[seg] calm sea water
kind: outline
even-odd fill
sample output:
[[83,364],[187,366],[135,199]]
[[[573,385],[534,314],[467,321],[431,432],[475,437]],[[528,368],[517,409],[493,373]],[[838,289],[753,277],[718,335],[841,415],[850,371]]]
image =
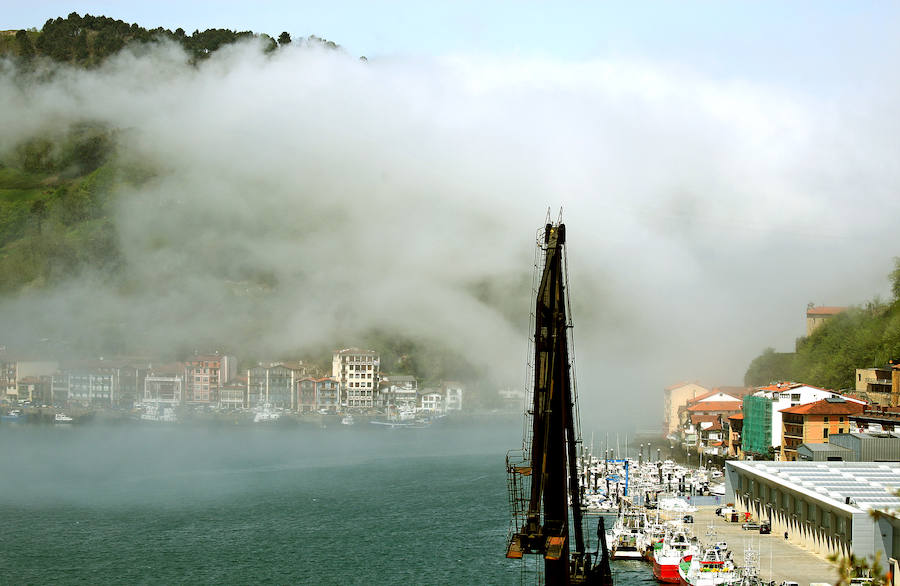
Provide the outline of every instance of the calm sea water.
[[[360,425],[335,429],[256,427],[216,429],[169,427],[74,427],[0,426],[0,584],[175,584],[519,584],[523,564],[504,558],[508,519],[504,458],[506,450],[519,445],[521,425],[511,423],[499,425],[464,425],[422,430],[387,430]],[[618,584],[654,584],[647,566],[633,563],[614,566]]]

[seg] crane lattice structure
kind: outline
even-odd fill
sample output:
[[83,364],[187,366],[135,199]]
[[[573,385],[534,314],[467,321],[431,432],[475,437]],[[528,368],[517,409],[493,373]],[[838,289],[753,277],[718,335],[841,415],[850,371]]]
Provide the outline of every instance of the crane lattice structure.
[[541,555],[544,561],[543,579],[548,584],[612,584],[605,547],[601,560],[587,551],[583,528],[582,498],[578,470],[578,452],[581,441],[577,433],[578,422],[570,334],[571,328],[565,253],[566,231],[562,222],[552,223],[548,220],[540,240],[536,266],[541,275],[535,291],[535,308],[533,316],[533,360],[528,363],[531,386],[530,406],[527,410],[523,449],[507,454],[508,485],[512,520],[507,558],[522,558],[527,555]]

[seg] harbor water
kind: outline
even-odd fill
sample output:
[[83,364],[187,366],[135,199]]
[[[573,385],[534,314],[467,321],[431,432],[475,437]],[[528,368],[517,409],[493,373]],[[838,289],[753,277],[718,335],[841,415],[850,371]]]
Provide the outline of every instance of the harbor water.
[[[504,460],[506,450],[521,443],[521,422],[500,424],[462,424],[418,430],[387,430],[360,425],[337,428],[254,426],[227,428],[196,428],[176,426],[0,426],[0,517],[4,538],[0,583],[174,584],[519,584],[522,562],[504,558],[509,521]],[[641,562],[615,562],[617,584],[654,584],[649,568]]]

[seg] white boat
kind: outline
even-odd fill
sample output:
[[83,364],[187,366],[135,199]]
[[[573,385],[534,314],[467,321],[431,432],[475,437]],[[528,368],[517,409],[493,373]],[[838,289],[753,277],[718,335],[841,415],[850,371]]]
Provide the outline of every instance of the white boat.
[[64,413],[56,413],[54,417],[54,423],[65,424],[73,422],[73,418],[69,416]]
[[642,554],[640,550],[641,540],[646,524],[645,514],[636,512],[626,512],[620,514],[612,528],[607,534],[607,540],[610,544],[610,555],[612,559],[642,559]]
[[281,413],[273,408],[269,403],[266,403],[256,409],[254,417],[254,423],[273,423],[277,422],[281,415]]
[[680,583],[685,586],[728,586],[741,578],[734,564],[729,551],[718,546],[705,549],[701,555],[690,554],[683,557],[678,568]]
[[352,415],[348,414],[343,417],[341,421],[342,426],[343,425],[354,425],[355,423],[354,419]]
[[146,405],[146,410],[140,417],[142,421],[154,422],[173,423],[177,422],[177,416],[173,407],[158,407],[150,405]]
[[698,511],[697,507],[691,505],[686,501],[678,497],[666,497],[658,499],[658,509],[665,511],[670,511],[682,513],[692,513]]

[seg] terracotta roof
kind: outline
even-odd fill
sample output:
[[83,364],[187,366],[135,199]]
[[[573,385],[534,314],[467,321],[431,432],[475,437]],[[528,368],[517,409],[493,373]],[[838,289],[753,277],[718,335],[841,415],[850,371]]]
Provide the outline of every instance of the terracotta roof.
[[782,413],[806,415],[844,415],[855,414],[863,412],[865,405],[848,401],[835,401],[827,399],[822,400],[781,410]]
[[742,397],[746,395],[751,394],[757,390],[751,387],[729,386],[720,386],[715,388],[712,390],[719,392],[727,394],[731,396]]
[[733,397],[738,403],[742,400],[738,397],[720,390],[714,390],[698,396],[688,401],[688,405],[691,405],[718,394],[724,394]]
[[693,412],[722,411],[736,411],[741,410],[742,402],[740,401],[709,401],[695,404],[687,408],[688,411]]
[[691,415],[691,423],[695,425],[700,423],[709,422],[718,422],[718,415]]
[[714,442],[710,442],[708,445],[712,447],[718,447],[723,445],[723,442],[721,441],[718,441]]
[[691,385],[695,385],[701,388],[706,388],[698,383],[694,382],[680,382],[673,385],[668,386],[663,390],[669,391],[686,386]]
[[807,316],[826,316],[839,314],[847,309],[847,307],[835,306],[820,306],[818,307],[814,307],[807,310]]
[[732,419],[737,420],[742,420],[744,417],[743,412],[739,412],[739,413],[732,415],[727,418],[730,420]]

